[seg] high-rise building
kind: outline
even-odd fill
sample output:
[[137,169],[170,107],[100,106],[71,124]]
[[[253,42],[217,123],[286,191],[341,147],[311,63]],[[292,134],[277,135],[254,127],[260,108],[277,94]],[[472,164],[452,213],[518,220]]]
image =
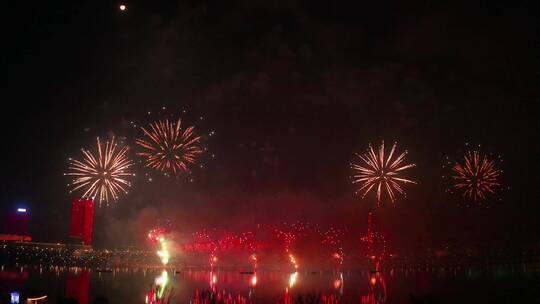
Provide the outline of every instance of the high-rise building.
[[84,245],[91,245],[92,243],[93,222],[94,214],[94,201],[91,199],[73,199],[72,203],[71,218],[69,237],[77,239],[84,243]]
[[15,240],[30,241],[31,239],[29,235],[28,230],[29,215],[27,209],[19,207],[14,209],[10,211],[4,216],[0,225],[0,240]]

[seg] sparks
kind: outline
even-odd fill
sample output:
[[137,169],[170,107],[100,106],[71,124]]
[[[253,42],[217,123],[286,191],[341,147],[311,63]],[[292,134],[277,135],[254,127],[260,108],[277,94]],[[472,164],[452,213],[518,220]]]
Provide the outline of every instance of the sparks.
[[289,279],[289,288],[295,287],[293,286],[296,284],[298,277],[298,272],[293,272],[295,273],[290,274]]
[[416,184],[413,180],[400,177],[400,173],[405,170],[417,166],[414,164],[404,164],[405,158],[407,151],[401,153],[398,157],[393,159],[398,142],[394,143],[387,157],[385,157],[385,147],[383,141],[380,146],[377,154],[370,144],[365,154],[355,154],[360,158],[361,162],[352,164],[351,166],[355,173],[353,176],[353,184],[359,184],[360,186],[356,192],[357,193],[361,192],[363,199],[372,189],[376,189],[377,204],[380,205],[383,191],[386,192],[393,204],[396,200],[396,192],[402,195],[405,195],[403,184],[411,183]]
[[453,173],[452,178],[454,182],[451,186],[455,189],[463,191],[463,196],[469,199],[476,201],[485,200],[489,193],[493,194],[497,188],[501,186],[499,179],[502,172],[501,170],[496,169],[494,160],[489,159],[486,155],[481,155],[481,153],[477,151],[469,151],[465,154],[463,163],[455,162],[451,168]]
[[296,270],[297,270],[299,266],[295,257],[293,254],[289,254],[289,259],[290,263],[294,266],[296,272]]
[[135,175],[128,171],[134,163],[127,157],[128,146],[118,149],[113,137],[111,141],[102,144],[98,136],[97,141],[97,155],[92,154],[89,150],[82,149],[83,158],[82,161],[72,159],[69,168],[69,172],[65,174],[73,177],[70,193],[79,189],[84,190],[82,197],[95,199],[98,198],[100,205],[103,200],[108,203],[110,199],[117,200],[121,192],[127,193],[127,188],[131,186],[129,178]]
[[213,267],[215,266],[218,260],[217,256],[214,254],[216,253],[212,253],[210,257],[210,266]]
[[170,255],[167,236],[167,231],[161,228],[157,228],[152,230],[148,233],[148,237],[151,241],[159,246],[158,251],[157,249],[157,254],[161,261],[164,266],[167,265],[170,259]]
[[165,174],[190,173],[188,166],[195,164],[198,155],[202,153],[203,149],[200,145],[201,136],[196,135],[193,126],[182,129],[180,118],[175,124],[167,119],[150,123],[148,128],[141,127],[145,138],[136,139],[136,144],[140,146],[142,151],[137,154],[143,158],[147,167],[163,172]]

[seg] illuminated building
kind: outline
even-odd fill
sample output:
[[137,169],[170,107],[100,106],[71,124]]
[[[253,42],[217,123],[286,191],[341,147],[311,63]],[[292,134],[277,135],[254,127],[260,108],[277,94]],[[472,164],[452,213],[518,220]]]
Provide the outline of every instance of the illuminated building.
[[13,241],[30,241],[31,239],[28,232],[29,212],[26,208],[19,207],[6,214],[0,228],[1,228],[0,240]]
[[72,202],[71,219],[69,235],[72,238],[82,241],[86,245],[91,245],[92,243],[93,222],[94,212],[94,201],[91,199],[74,199]]

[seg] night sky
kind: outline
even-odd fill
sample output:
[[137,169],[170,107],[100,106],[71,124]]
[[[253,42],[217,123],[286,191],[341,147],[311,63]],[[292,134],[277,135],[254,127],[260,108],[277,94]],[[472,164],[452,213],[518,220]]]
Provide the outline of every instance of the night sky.
[[[318,6],[307,1],[250,1],[126,1],[127,11],[121,12],[116,1],[63,1],[19,4],[11,9],[3,52],[7,89],[3,92],[1,202],[3,211],[18,205],[26,205],[31,211],[31,233],[37,241],[62,241],[67,232],[71,196],[66,189],[67,158],[78,156],[80,147],[92,147],[96,136],[125,136],[129,142],[135,135],[129,121],[146,122],[146,112],[166,107],[172,116],[187,108],[186,119],[205,116],[199,130],[217,132],[208,142],[208,150],[217,156],[194,171],[192,183],[181,179],[159,179],[151,183],[143,181],[140,173],[129,194],[112,207],[98,209],[96,216],[96,245],[101,246],[138,244],[140,235],[159,218],[171,218],[182,231],[207,226],[240,227],[257,223],[299,219],[364,229],[367,211],[376,205],[373,197],[360,201],[349,181],[349,164],[355,152],[361,152],[371,143],[399,141],[398,147],[409,151],[408,159],[418,165],[407,174],[420,182],[407,188],[408,196],[375,211],[398,249],[411,249],[457,239],[484,242],[524,244],[537,240],[538,229],[538,115],[533,109],[538,100],[538,23],[531,8],[493,1],[450,7],[427,1],[327,2]],[[466,142],[481,143],[486,150],[504,156],[504,182],[511,188],[488,208],[462,208],[442,192],[441,165],[445,155],[455,156]]]

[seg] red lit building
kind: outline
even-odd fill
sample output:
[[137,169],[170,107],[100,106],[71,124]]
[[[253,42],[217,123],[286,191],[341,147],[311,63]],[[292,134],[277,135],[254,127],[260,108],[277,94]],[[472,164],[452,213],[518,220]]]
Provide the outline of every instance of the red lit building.
[[69,236],[76,239],[80,240],[86,245],[91,245],[92,243],[93,222],[94,214],[94,201],[91,199],[74,199],[72,202],[71,219]]
[[9,240],[26,241],[30,241],[31,239],[28,232],[28,228],[29,216],[26,208],[18,208],[7,213],[0,224],[0,240]]

